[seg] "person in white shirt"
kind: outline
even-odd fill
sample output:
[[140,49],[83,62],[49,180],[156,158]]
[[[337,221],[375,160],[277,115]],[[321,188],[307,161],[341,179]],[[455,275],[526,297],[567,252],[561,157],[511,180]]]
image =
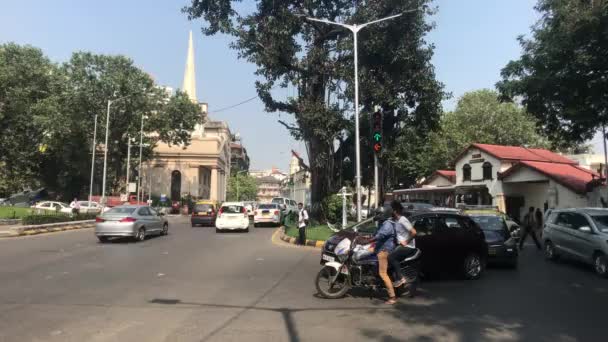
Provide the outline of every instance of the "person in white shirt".
[[405,284],[406,280],[402,273],[400,266],[400,262],[416,253],[415,241],[416,231],[408,219],[402,215],[403,207],[398,201],[393,201],[391,204],[394,214],[394,218],[396,237],[398,244],[396,248],[391,252],[388,258],[389,263],[393,269],[395,275],[394,279],[396,279],[393,287],[398,287]]
[[306,243],[306,227],[308,224],[309,216],[307,212],[303,207],[303,203],[299,203],[298,206],[299,212],[298,225],[299,235],[298,244],[303,245],[307,244]]
[[72,207],[72,214],[77,215],[80,213],[80,203],[79,203],[77,198],[73,198],[75,199],[71,202],[70,207]]

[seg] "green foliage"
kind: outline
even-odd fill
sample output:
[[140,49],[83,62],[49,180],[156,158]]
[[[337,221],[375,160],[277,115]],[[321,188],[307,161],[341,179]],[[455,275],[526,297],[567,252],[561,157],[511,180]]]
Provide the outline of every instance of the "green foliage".
[[[309,240],[326,241],[330,237],[335,234],[327,225],[317,225],[315,226],[311,226],[306,228],[306,239]],[[296,227],[287,227],[285,233],[286,235],[291,237],[298,238],[299,232]]]
[[[237,175],[233,175],[229,178],[228,182],[227,193],[227,201],[255,201],[257,197],[258,185],[256,179],[246,174],[239,174]],[[238,186],[238,200],[237,197],[237,184]]]
[[[190,133],[201,120],[200,108],[189,100],[185,93],[179,92],[171,96],[157,86],[146,72],[136,67],[131,59],[124,56],[98,55],[86,52],[75,52],[69,61],[59,66],[53,64],[37,49],[10,44],[0,45],[0,118],[3,124],[0,128],[0,194],[9,194],[23,188],[43,186],[58,193],[64,199],[78,197],[88,190],[90,173],[93,129],[97,114],[97,156],[102,156],[108,100],[112,101],[110,108],[108,151],[108,192],[115,192],[123,185],[121,181],[126,172],[127,145],[129,136],[139,143],[142,116],[146,117],[143,128],[144,133],[142,155],[144,162],[152,157],[152,149],[158,141],[174,144],[189,144]],[[96,161],[96,178],[100,180],[103,160],[99,157]],[[139,148],[132,148],[132,170],[138,161]]]
[[[233,7],[237,0],[192,0],[190,6],[183,9],[190,19],[203,18],[207,24],[202,31],[208,35],[223,33],[231,35],[236,39],[231,46],[239,52],[239,56],[256,65],[258,78],[256,88],[268,111],[291,114],[289,120],[279,120],[296,139],[301,139],[306,143],[311,173],[311,216],[323,220],[322,203],[327,195],[336,191],[346,182],[353,179],[352,169],[344,159],[354,160],[354,132],[352,113],[354,92],[353,35],[343,28],[307,20],[306,17],[321,18],[336,22],[363,23],[408,10],[419,9],[385,23],[368,26],[359,33],[359,72],[363,113],[378,105],[391,115],[385,117],[386,144],[391,145],[399,135],[402,127],[415,127],[421,136],[436,124],[440,111],[440,103],[444,95],[441,84],[436,81],[431,61],[434,48],[425,42],[424,37],[432,28],[426,17],[434,12],[427,7],[431,0],[375,1],[357,7],[357,2],[342,0],[327,1],[297,0],[257,1],[254,12],[241,16]],[[289,86],[296,87],[298,95],[284,100],[273,97],[272,89]],[[362,160],[367,176],[372,155],[362,150],[365,154]],[[360,132],[364,141],[368,137],[363,124]],[[337,151],[334,144],[336,139],[340,144]],[[363,123],[366,115],[361,117]]]
[[22,217],[22,225],[34,225],[54,223],[67,222],[75,221],[90,220],[95,219],[96,214],[81,214],[77,215],[57,214],[35,214]]
[[581,143],[591,138],[599,127],[608,123],[608,102],[606,98],[608,91],[608,65],[605,60],[608,55],[608,3],[603,0],[579,1],[551,0],[539,0],[536,9],[541,14],[540,21],[532,28],[532,38],[519,37],[519,41],[523,51],[521,58],[510,62],[502,71],[503,80],[497,84],[504,98],[522,102],[529,112],[536,117],[555,148],[569,147],[573,143]]
[[14,207],[10,207],[8,206],[6,207],[0,207],[0,219],[15,219],[30,215],[32,212],[31,208]]
[[[342,222],[342,211],[343,203],[342,196],[337,194],[333,194],[326,197],[323,203],[326,215],[327,221],[333,223]],[[351,201],[346,200],[347,212],[347,216],[350,211]]]
[[548,142],[536,132],[537,121],[522,108],[512,103],[500,103],[497,92],[489,90],[480,90],[467,93],[461,97],[454,112],[445,113],[441,119],[439,129],[429,134],[428,143],[424,145],[410,162],[418,167],[416,171],[420,176],[427,175],[438,169],[449,167],[459,153],[471,143],[479,143],[520,146],[524,145],[532,147],[547,147]]
[[39,162],[40,156],[39,149],[43,140],[44,131],[39,122],[41,117],[46,116],[55,109],[47,103],[56,75],[56,67],[43,54],[41,50],[30,46],[21,46],[11,43],[0,45],[0,197],[22,190],[22,184],[30,184],[35,188],[38,184],[37,176],[40,170]]

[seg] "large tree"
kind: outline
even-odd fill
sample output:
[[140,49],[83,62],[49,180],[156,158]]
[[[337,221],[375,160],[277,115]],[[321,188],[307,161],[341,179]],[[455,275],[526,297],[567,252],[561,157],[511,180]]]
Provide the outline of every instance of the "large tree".
[[510,62],[502,71],[503,80],[498,83],[498,87],[505,98],[521,101],[528,111],[539,119],[542,127],[555,147],[566,147],[572,143],[579,143],[590,139],[599,127],[608,124],[608,64],[605,59],[608,54],[608,0],[540,0],[535,8],[541,15],[540,21],[532,28],[532,37],[527,39],[523,37],[518,38],[523,50],[521,58]]
[[248,175],[244,175],[234,175],[230,177],[228,181],[227,192],[226,196],[228,201],[255,201],[257,197],[258,188],[258,184],[255,178]]
[[426,144],[416,153],[411,166],[417,167],[416,171],[421,176],[427,175],[438,169],[450,167],[455,157],[467,146],[472,143],[477,143],[537,147],[546,147],[548,143],[546,139],[537,133],[537,120],[520,106],[512,103],[500,103],[498,92],[490,90],[479,90],[464,94],[459,100],[454,111],[445,113],[441,119],[439,129],[430,134]]
[[40,185],[37,178],[39,170],[39,161],[40,149],[44,150],[42,143],[44,132],[41,128],[40,119],[53,110],[45,100],[51,96],[51,90],[57,67],[38,49],[30,46],[21,46],[11,43],[0,45],[0,196],[5,196],[22,189],[23,184],[34,186]]
[[[391,21],[367,27],[359,33],[359,72],[361,88],[362,123],[375,105],[381,106],[385,113],[386,143],[390,146],[403,127],[412,126],[419,128],[418,134],[425,134],[438,118],[440,103],[443,96],[442,87],[436,80],[430,60],[433,48],[425,42],[424,36],[433,27],[426,20],[426,15],[433,13],[426,6],[431,0],[381,1],[320,0],[296,0],[256,1],[257,7],[252,13],[238,13],[233,4],[240,1],[220,0],[193,0],[190,6],[184,9],[190,19],[203,18],[207,24],[202,30],[210,36],[219,32],[231,35],[236,39],[231,46],[239,51],[240,57],[256,64],[258,79],[256,88],[268,111],[290,113],[293,120],[281,121],[294,137],[306,143],[311,172],[313,215],[321,219],[320,206],[325,196],[341,186],[337,180],[353,179],[342,174],[345,166],[353,166],[354,128],[352,124],[353,72],[353,34],[343,28],[306,20],[306,16],[348,23],[362,23],[409,10],[418,9]],[[298,96],[285,99],[274,96],[272,90],[276,87],[296,86]],[[371,155],[364,151],[361,165],[371,165]],[[362,127],[361,135],[366,138],[369,132]],[[336,152],[336,140],[339,144]]]

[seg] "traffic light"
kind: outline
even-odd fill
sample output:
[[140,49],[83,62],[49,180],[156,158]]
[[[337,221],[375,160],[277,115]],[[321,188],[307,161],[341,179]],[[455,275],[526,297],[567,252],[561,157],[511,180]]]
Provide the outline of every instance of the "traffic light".
[[382,112],[378,111],[372,114],[372,146],[375,153],[379,154],[382,150],[382,142],[383,138],[382,133]]

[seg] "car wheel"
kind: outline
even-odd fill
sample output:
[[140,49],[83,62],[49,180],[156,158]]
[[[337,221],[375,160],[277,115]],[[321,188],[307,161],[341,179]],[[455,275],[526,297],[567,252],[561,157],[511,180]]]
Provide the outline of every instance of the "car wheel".
[[221,230],[217,228],[215,229],[216,233],[220,233],[221,231]]
[[548,260],[556,260],[558,257],[558,255],[554,245],[550,240],[547,240],[545,243],[544,250],[545,258]]
[[254,227],[256,228],[260,226],[259,225],[258,223],[254,223]]
[[471,280],[480,278],[483,268],[483,262],[479,255],[474,253],[469,255],[464,259],[463,266],[463,271],[465,278]]
[[142,227],[138,230],[138,232],[135,238],[136,242],[140,242],[145,240],[145,229],[146,228]]
[[161,231],[161,235],[165,236],[169,234],[168,233],[169,227],[167,223],[165,223],[163,227],[163,230]]
[[243,231],[248,232],[249,232],[249,228],[247,228]]
[[594,267],[597,274],[602,277],[607,278],[608,276],[608,259],[605,255],[601,253],[597,253],[594,258]]
[[109,238],[105,236],[99,236],[97,237],[100,243],[105,243],[109,242]]

